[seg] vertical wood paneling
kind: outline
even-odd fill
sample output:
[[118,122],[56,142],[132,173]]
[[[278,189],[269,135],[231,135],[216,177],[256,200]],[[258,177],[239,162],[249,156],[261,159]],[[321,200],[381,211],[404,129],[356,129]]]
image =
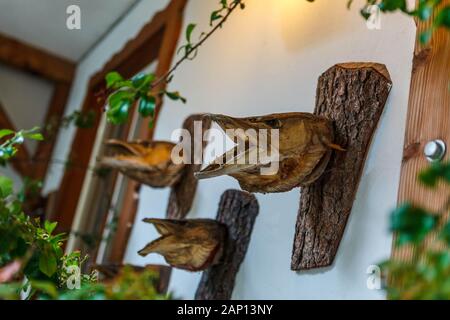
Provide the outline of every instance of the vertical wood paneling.
[[[398,204],[409,201],[425,207],[431,210],[439,210],[443,205],[448,195],[448,191],[441,187],[438,191],[425,188],[417,181],[417,175],[429,165],[423,154],[423,149],[427,141],[438,138],[444,140],[450,148],[450,32],[441,27],[434,35],[430,43],[423,45],[417,39],[414,55],[413,71],[412,75],[405,138],[404,150],[398,198]],[[400,249],[394,247],[392,256],[398,259],[408,259],[411,255],[411,248],[405,247]],[[431,22],[418,22],[418,35],[431,26]],[[450,5],[450,0],[444,0],[442,5]],[[433,241],[435,237],[430,237],[429,242]],[[449,159],[448,153],[445,159]]]

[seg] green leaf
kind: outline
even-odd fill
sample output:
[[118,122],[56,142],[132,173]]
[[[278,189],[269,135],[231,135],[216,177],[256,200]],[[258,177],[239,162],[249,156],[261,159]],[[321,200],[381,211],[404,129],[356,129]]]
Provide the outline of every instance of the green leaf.
[[106,80],[106,85],[108,89],[115,87],[119,82],[124,81],[124,78],[117,72],[111,72],[107,74],[105,78]]
[[127,90],[119,90],[109,96],[108,103],[110,107],[110,108],[115,109],[119,108],[124,102],[125,101],[132,100],[134,97],[134,92]]
[[212,12],[210,19],[210,25],[212,26],[214,21],[218,20],[224,17],[221,15],[222,9],[221,10],[217,10]]
[[76,127],[84,129],[92,128],[95,124],[96,112],[93,110],[91,110],[86,113],[83,113],[79,112],[75,114],[75,121],[74,123]]
[[450,28],[450,6],[446,6],[439,12],[436,18],[435,23],[436,26],[443,26],[447,28]]
[[13,181],[10,179],[6,177],[2,176],[0,176],[0,195],[2,198],[6,198],[7,197],[13,193]]
[[446,242],[449,247],[450,245],[450,222],[448,222],[443,228],[441,232],[441,238]]
[[139,90],[144,89],[144,91],[148,91],[148,89],[150,85],[155,79],[155,75],[151,73],[147,74],[143,73],[141,73],[132,78],[132,84],[134,88],[139,89]]
[[54,230],[56,227],[58,223],[56,222],[50,222],[46,220],[44,224],[44,228],[47,232],[47,233],[51,235]]
[[145,96],[140,99],[140,101],[138,111],[143,117],[153,116],[156,104],[156,100],[155,97],[151,96]]
[[52,277],[55,273],[57,269],[57,261],[56,257],[54,253],[49,247],[45,247],[44,251],[42,253],[39,258],[39,270],[43,273],[49,277]]
[[418,17],[422,20],[428,20],[431,16],[433,12],[433,6],[427,3],[424,5],[419,6],[418,11]]
[[433,32],[434,31],[430,29],[425,31],[421,33],[420,32],[419,39],[422,44],[426,44],[427,43],[431,40]]
[[15,132],[11,130],[7,129],[1,129],[0,132],[0,139],[5,137],[6,136],[14,134]]
[[192,24],[189,24],[186,30],[186,39],[188,43],[191,43],[191,39],[192,35],[193,32],[196,27],[196,24],[190,23]]
[[44,139],[43,135],[40,133],[24,133],[24,137],[29,139],[39,141],[43,141]]
[[398,10],[406,11],[407,7],[406,0],[383,0],[379,5],[381,11],[386,12],[390,12]]
[[443,163],[437,162],[439,163],[433,163],[430,167],[423,171],[419,175],[419,181],[425,185],[429,187],[436,187],[438,183],[441,179],[450,183],[450,163]]
[[418,243],[422,241],[437,225],[438,220],[437,216],[430,214],[426,210],[419,208],[408,203],[401,206],[394,211],[391,216],[391,230],[398,233],[397,244],[402,245],[408,243]]
[[36,290],[44,294],[49,296],[50,298],[55,299],[58,297],[58,291],[56,287],[53,283],[45,281],[37,281],[33,280],[32,282],[31,280],[31,285],[32,289]]
[[178,91],[174,92],[165,92],[167,97],[168,97],[172,100],[177,101],[179,100],[183,102],[184,103],[188,102],[187,101],[184,97],[182,97]]
[[129,100],[121,100],[119,105],[114,108],[111,108],[107,113],[108,120],[112,123],[116,125],[125,123],[129,115],[129,110],[132,104],[133,103]]

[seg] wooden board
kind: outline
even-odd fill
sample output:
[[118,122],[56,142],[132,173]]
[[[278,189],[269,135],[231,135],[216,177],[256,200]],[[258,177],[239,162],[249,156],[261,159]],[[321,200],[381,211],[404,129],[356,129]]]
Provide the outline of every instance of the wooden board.
[[228,238],[221,264],[214,266],[203,272],[201,280],[195,296],[195,300],[230,300],[232,294],[235,282],[236,276],[243,261],[248,248],[254,224],[259,211],[259,205],[254,195],[243,191],[233,190],[228,190],[222,195],[216,220],[228,226]]
[[48,52],[2,34],[0,34],[0,62],[33,74],[38,75],[55,82],[60,82],[70,84],[75,74],[76,64],[73,62],[55,55]]
[[334,121],[335,133],[335,142],[347,150],[343,152],[334,152],[323,176],[316,182],[308,187],[302,188],[300,206],[296,227],[291,266],[292,270],[300,270],[324,267],[332,264],[344,232],[347,221],[351,211],[374,131],[382,113],[392,85],[387,69],[384,65],[371,63],[348,63],[337,65],[331,68],[320,77],[317,90],[315,114],[324,116]]
[[[450,79],[450,31],[440,27],[435,33],[429,44],[423,45],[417,38],[414,55],[406,129],[398,199],[399,204],[409,201],[434,211],[441,210],[448,196],[448,190],[442,189],[431,190],[422,186],[417,180],[417,175],[429,165],[423,154],[423,149],[428,140],[439,139],[445,141],[448,149],[450,145],[450,91],[449,87]],[[410,258],[412,252],[411,247],[407,246],[401,248],[393,247],[392,256],[400,261]],[[418,21],[418,35],[431,26],[432,17],[429,22]],[[441,5],[450,5],[450,0],[444,0]],[[432,236],[426,240],[432,243],[436,237]],[[450,154],[447,150],[446,159],[450,160]]]
[[[198,121],[202,121],[202,133],[200,138],[203,140],[203,133],[207,131],[211,126],[211,121],[209,118],[205,118],[201,113],[196,115],[192,115],[186,119],[183,125],[184,129],[188,130],[192,138],[191,143],[191,164],[185,166],[183,175],[178,183],[171,188],[166,215],[168,219],[184,219],[190,210],[192,206],[195,196],[198,183],[198,179],[194,178],[194,173],[200,170],[202,164],[195,164],[194,159],[194,141],[195,137],[194,132],[194,122]],[[204,151],[207,143],[208,142],[202,141],[203,149]]]

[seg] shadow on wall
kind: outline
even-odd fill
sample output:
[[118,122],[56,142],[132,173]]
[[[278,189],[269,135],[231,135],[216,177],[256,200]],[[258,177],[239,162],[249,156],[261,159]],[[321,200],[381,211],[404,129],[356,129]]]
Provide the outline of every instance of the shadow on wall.
[[[318,0],[312,3],[305,0],[277,0],[279,1],[269,3],[275,7],[270,11],[275,14],[285,46],[290,52],[297,52],[309,47],[313,47],[317,44],[322,43],[333,38],[338,38],[340,34],[346,33],[351,30],[352,24],[344,22],[348,19],[352,19],[356,16],[361,19],[361,27],[364,27],[364,21],[359,15],[358,8],[362,7],[359,0],[354,2],[351,10],[347,10],[346,1],[342,1],[342,6],[330,5],[330,2],[336,0]],[[258,0],[258,4],[254,3],[252,5],[258,6],[259,10],[268,10],[267,6],[268,2]]]

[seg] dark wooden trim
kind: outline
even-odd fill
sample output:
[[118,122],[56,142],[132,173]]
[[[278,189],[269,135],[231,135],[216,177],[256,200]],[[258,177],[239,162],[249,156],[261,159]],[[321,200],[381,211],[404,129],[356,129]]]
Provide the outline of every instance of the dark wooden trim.
[[[90,82],[90,86],[95,86],[103,84],[106,74],[112,70],[121,71],[125,73],[129,73],[131,76],[142,70],[141,69],[141,63],[138,62],[142,59],[141,55],[148,55],[148,60],[152,61],[156,59],[160,50],[160,46],[155,46],[155,44],[161,42],[167,18],[167,9],[166,9],[155,14],[151,21],[146,24],[141,30],[136,37],[128,41],[120,51],[114,55],[112,57],[104,66],[100,71],[93,75]],[[158,37],[158,41],[154,41],[157,40],[153,37]]]
[[[110,256],[107,262],[114,263],[122,263],[122,262],[135,219],[139,202],[139,192],[141,187],[136,181],[129,181],[127,187],[124,198],[124,203],[120,214],[118,226],[114,237]],[[160,76],[166,73],[170,68],[177,46],[183,22],[183,12],[188,0],[173,0],[167,8],[167,21],[166,19],[164,38],[159,52],[158,61],[158,65],[156,75]],[[160,110],[162,106],[162,101],[158,101],[155,116],[153,129],[149,129],[148,121],[143,121],[138,136],[143,139],[152,139]],[[157,91],[163,90],[165,85],[163,82],[159,87],[154,89]]]
[[[31,161],[31,157],[26,145],[22,144],[18,149],[18,151],[14,159],[13,158],[10,162],[14,169],[23,177],[29,177],[31,173],[29,164]],[[3,106],[0,101],[0,129],[9,129],[14,131],[18,130],[10,119]]]
[[39,143],[31,162],[32,168],[32,178],[42,180],[45,178],[49,164],[50,164],[55,144],[55,139],[59,130],[59,123],[63,116],[69,96],[71,88],[71,84],[63,83],[56,83],[54,87],[54,91],[44,122],[45,125],[55,122],[58,127],[56,131],[52,133],[52,137],[44,137],[47,139]]
[[76,65],[74,62],[68,60],[50,53],[46,51],[7,36],[0,34],[0,62],[5,63],[5,64],[40,76],[55,82],[71,83],[75,73]]

